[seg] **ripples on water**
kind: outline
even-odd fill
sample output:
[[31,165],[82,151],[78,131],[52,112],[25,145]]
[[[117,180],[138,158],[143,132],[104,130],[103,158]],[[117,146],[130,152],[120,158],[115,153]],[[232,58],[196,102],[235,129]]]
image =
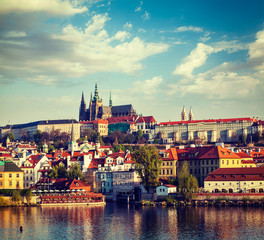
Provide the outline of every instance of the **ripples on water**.
[[[237,207],[227,208],[223,207],[219,208],[209,207],[192,207],[173,209],[174,208],[151,207],[138,207],[126,205],[118,205],[109,203],[104,207],[74,206],[18,208],[0,208],[0,239],[28,239],[32,240],[39,239],[138,239],[224,239],[264,239],[263,215],[264,211],[262,208],[249,208]],[[21,224],[24,229],[22,233],[18,230]]]

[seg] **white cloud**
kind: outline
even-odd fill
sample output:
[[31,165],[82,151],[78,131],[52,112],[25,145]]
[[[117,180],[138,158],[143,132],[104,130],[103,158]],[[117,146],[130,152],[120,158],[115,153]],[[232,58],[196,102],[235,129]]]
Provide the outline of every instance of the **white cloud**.
[[234,72],[219,72],[209,71],[202,74],[198,74],[192,81],[192,82],[176,84],[171,84],[168,94],[173,94],[176,92],[180,92],[182,96],[189,94],[197,94],[206,95],[210,98],[218,98],[222,99],[229,98],[239,98],[249,96],[253,93],[256,87],[260,82],[259,80],[249,75],[240,75]]
[[172,41],[172,44],[177,45],[187,44],[187,42],[178,41],[174,41],[173,43]]
[[224,41],[215,42],[217,43],[212,44],[214,48],[218,51],[223,51],[223,50],[228,52],[229,54],[232,53],[242,50],[247,50],[248,48],[248,44],[243,44],[236,40],[230,41],[222,40]]
[[206,61],[209,55],[214,52],[214,48],[208,45],[206,45],[202,43],[198,43],[195,49],[191,52],[189,56],[185,57],[180,65],[176,66],[176,67],[173,73],[175,75],[181,75],[191,77],[194,69],[199,67],[203,65]]
[[140,33],[146,33],[146,30],[142,28],[141,28],[137,31]]
[[132,24],[127,22],[124,26],[124,28],[132,28],[134,26]]
[[257,32],[256,37],[256,41],[250,44],[249,47],[249,55],[248,64],[249,64],[255,69],[259,71],[264,70],[264,30],[260,30],[262,31]]
[[136,7],[135,12],[138,12],[142,10],[143,1],[140,1],[140,3],[138,7]]
[[176,32],[184,32],[188,31],[197,32],[203,32],[203,29],[199,27],[187,26],[181,26],[183,27],[179,27],[173,31]]
[[[12,44],[9,39],[0,41],[1,52],[0,59],[0,71],[4,79],[24,79],[31,82],[50,85],[58,84],[59,81],[64,81],[65,78],[71,78],[80,77],[88,74],[100,72],[119,72],[129,74],[134,74],[143,68],[141,61],[151,56],[167,51],[169,46],[162,43],[146,43],[138,37],[127,39],[132,35],[125,31],[117,31],[111,37],[105,29],[105,25],[110,19],[106,13],[102,15],[95,15],[87,24],[83,30],[70,24],[63,28],[61,32],[51,35],[32,35],[28,36],[24,39],[18,38],[12,39]],[[4,83],[7,81],[0,81]]]
[[249,57],[250,59],[254,58],[263,57],[264,53],[263,48],[264,50],[264,30],[260,31],[256,34],[256,36],[257,37],[256,41],[251,44],[250,43],[249,50]]
[[12,38],[21,37],[25,37],[26,35],[26,33],[24,32],[14,31],[10,31],[6,33],[5,36],[7,38]]
[[118,40],[122,42],[129,38],[130,38],[130,36],[131,34],[125,31],[119,31],[115,34],[114,39]]
[[73,15],[78,13],[82,13],[88,10],[87,9],[86,7],[76,8],[71,3],[69,0],[61,1],[63,0],[2,0],[1,3],[0,13],[21,12],[25,13],[38,12],[45,12],[52,15],[58,15],[56,16],[65,15]]
[[163,80],[162,76],[156,76],[152,78],[153,79],[142,81],[137,81],[133,83],[134,90],[131,92],[142,93],[145,95],[150,96],[157,92],[157,88],[158,89],[160,84],[161,84]]
[[150,13],[146,11],[145,11],[143,15],[142,16],[143,20],[149,20],[150,18]]
[[141,7],[140,6],[136,8],[135,11],[136,12],[141,11]]

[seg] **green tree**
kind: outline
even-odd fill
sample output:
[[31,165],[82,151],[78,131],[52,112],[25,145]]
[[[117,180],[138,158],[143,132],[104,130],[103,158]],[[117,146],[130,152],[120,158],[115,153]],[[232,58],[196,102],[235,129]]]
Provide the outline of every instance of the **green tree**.
[[114,149],[115,152],[119,152],[121,149],[124,153],[125,151],[125,147],[121,144],[119,144],[115,146]]
[[136,138],[138,142],[143,136],[143,131],[140,129],[139,129],[136,134]]
[[48,152],[51,153],[55,150],[55,147],[53,145],[49,145],[48,148]]
[[16,203],[17,205],[21,200],[21,196],[20,191],[16,190],[14,192],[13,190],[12,199],[11,197],[12,202]]
[[67,171],[65,167],[66,166],[58,165],[57,168],[58,178],[67,178]]
[[27,133],[26,129],[22,129],[20,135],[22,141],[30,141],[30,138],[28,132]]
[[76,164],[72,165],[68,171],[68,178],[71,179],[81,179],[81,181],[84,177],[83,176],[82,170],[81,172],[80,166],[77,162]]
[[58,178],[58,172],[56,167],[53,167],[49,172],[48,177],[51,178]]
[[125,147],[125,149],[130,151],[131,154],[133,151],[133,149],[131,145],[129,145]]
[[50,179],[51,178],[67,178],[68,174],[66,169],[65,166],[58,164],[60,165],[58,165],[54,167],[50,170],[48,175]]
[[37,145],[41,145],[42,143],[42,134],[40,130],[36,130],[34,134],[33,133],[33,138],[35,142]]
[[32,197],[32,191],[29,189],[27,189],[25,193],[26,200],[28,204],[30,204]]
[[191,200],[192,196],[192,193],[197,192],[199,187],[198,186],[198,182],[196,178],[192,175],[189,173],[188,164],[186,161],[183,164],[183,165],[178,174],[178,178],[177,176],[178,182],[178,186],[183,199],[188,201]]
[[153,187],[157,186],[158,182],[158,178],[160,166],[162,161],[157,148],[149,146],[144,146],[134,151],[132,155],[136,165],[136,168],[138,172],[142,182],[147,191],[149,192],[150,188]]
[[9,132],[5,134],[3,138],[3,143],[6,143],[7,136],[9,138],[10,142],[13,142],[15,139],[15,137],[13,133],[11,132]]

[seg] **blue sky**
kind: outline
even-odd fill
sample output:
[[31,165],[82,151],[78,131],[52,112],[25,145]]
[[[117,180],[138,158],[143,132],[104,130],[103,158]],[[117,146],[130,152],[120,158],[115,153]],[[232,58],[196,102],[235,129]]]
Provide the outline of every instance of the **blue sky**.
[[191,106],[195,119],[229,118],[236,117],[257,117],[264,119],[263,103],[264,77],[264,1],[259,0],[245,1],[217,1],[137,0],[88,1],[36,0],[1,0],[0,15],[0,125],[31,122],[37,120],[78,118],[81,95],[83,90],[87,104],[96,81],[98,84],[99,94],[103,99],[104,105],[108,105],[110,90],[112,94],[113,105],[132,104],[138,113],[154,116],[158,122],[179,120],[183,104],[188,112]]

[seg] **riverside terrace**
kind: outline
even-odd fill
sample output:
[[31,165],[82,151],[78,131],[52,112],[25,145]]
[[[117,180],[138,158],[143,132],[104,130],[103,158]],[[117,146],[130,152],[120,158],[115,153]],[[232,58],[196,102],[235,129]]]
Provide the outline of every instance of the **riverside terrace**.
[[37,190],[39,191],[33,190],[32,193],[37,197],[39,197],[37,202],[41,204],[41,205],[52,204],[101,204],[105,204],[105,197],[100,193],[95,193],[86,191],[88,190],[80,189],[76,189],[72,190],[60,190],[62,191],[56,190]]

